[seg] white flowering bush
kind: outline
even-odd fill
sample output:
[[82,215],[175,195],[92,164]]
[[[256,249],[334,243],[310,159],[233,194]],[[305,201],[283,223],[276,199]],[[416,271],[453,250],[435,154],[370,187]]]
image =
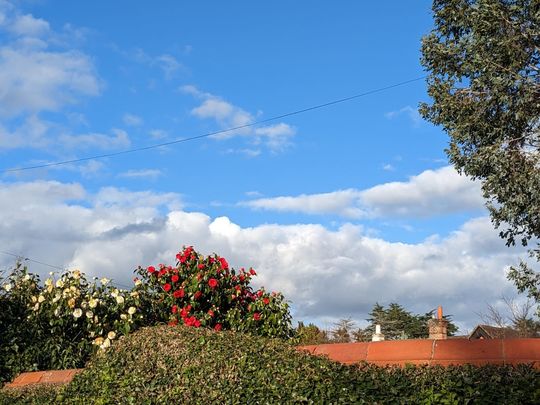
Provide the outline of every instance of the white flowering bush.
[[[55,369],[81,367],[93,352],[106,349],[117,339],[140,326],[144,320],[138,292],[118,289],[106,278],[89,282],[80,270],[67,271],[56,278],[53,273],[41,284],[38,276],[28,273],[27,269],[19,264],[9,277],[1,281],[2,287],[0,298],[2,313],[0,317],[0,361],[3,365],[0,369],[0,380],[5,380],[22,370]],[[8,306],[14,315],[8,319],[4,310]]]

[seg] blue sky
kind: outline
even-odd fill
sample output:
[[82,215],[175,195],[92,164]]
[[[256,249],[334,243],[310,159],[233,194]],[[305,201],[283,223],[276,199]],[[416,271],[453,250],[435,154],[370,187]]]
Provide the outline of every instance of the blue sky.
[[[444,303],[466,330],[475,324],[471,304],[481,311],[486,302],[499,303],[500,294],[513,294],[513,287],[504,278],[505,267],[515,262],[520,252],[506,250],[488,222],[478,185],[449,168],[444,151],[448,140],[443,131],[422,120],[416,111],[419,103],[427,100],[425,81],[421,80],[361,98],[217,136],[120,156],[41,169],[0,173],[1,237],[5,250],[63,266],[77,266],[92,274],[106,273],[127,284],[134,266],[174,260],[173,250],[190,243],[206,253],[215,251],[231,258],[233,265],[257,265],[262,283],[284,291],[292,301],[295,317],[324,324],[349,316],[361,323],[374,303],[397,301],[420,313]],[[0,170],[81,158],[163,143],[245,124],[421,77],[420,40],[432,27],[430,1],[344,2],[221,2],[36,1],[0,2],[0,89]],[[0,257],[0,264],[8,266],[12,257]],[[440,290],[430,288],[436,279]],[[339,278],[331,289],[327,284]]]

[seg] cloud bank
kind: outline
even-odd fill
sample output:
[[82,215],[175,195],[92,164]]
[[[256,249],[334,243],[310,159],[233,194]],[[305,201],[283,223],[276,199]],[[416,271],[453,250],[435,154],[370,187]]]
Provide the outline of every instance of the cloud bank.
[[351,219],[383,217],[415,217],[419,218],[451,213],[467,211],[480,211],[484,205],[479,183],[472,181],[465,176],[459,175],[450,165],[436,170],[427,170],[415,176],[410,177],[408,181],[381,184],[365,190],[349,189],[317,194],[304,194],[296,196],[283,196],[271,198],[262,198],[240,202],[239,205],[259,210],[263,210],[301,213],[315,215],[335,215]]
[[[256,283],[283,292],[292,303],[295,319],[315,321],[324,327],[337,319],[350,316],[358,320],[364,319],[375,302],[386,303],[397,301],[410,310],[420,313],[428,311],[441,304],[464,328],[471,328],[478,319],[473,311],[481,311],[487,302],[495,302],[502,293],[512,295],[515,289],[505,278],[505,266],[515,263],[520,251],[506,248],[493,229],[488,218],[482,217],[468,221],[458,230],[442,238],[433,237],[416,244],[395,243],[366,235],[358,225],[346,224],[334,231],[317,224],[239,226],[226,217],[212,218],[202,212],[188,212],[183,209],[181,196],[173,193],[136,192],[110,187],[91,193],[79,184],[50,181],[35,182],[2,184],[0,188],[0,244],[5,251],[17,253],[52,264],[80,268],[92,276],[107,276],[124,285],[130,285],[135,266],[173,262],[175,254],[183,245],[192,245],[205,254],[216,252],[228,258],[233,266],[254,266],[258,272]],[[6,267],[12,263],[13,257],[0,256],[0,265]],[[43,274],[51,270],[32,264],[32,269]]]

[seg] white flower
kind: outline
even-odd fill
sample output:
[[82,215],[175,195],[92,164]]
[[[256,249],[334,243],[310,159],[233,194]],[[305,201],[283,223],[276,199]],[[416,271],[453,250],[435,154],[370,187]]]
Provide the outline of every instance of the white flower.
[[132,306],[130,308],[129,306],[128,313],[130,315],[131,315],[135,314],[136,310],[136,308]]
[[47,286],[47,291],[49,294],[52,293],[53,289],[53,287],[54,286],[51,285]]
[[35,296],[33,296],[31,297],[32,303],[36,303],[37,301],[37,297]]
[[3,287],[7,292],[11,291],[12,287],[13,287],[11,283],[7,283],[9,284],[4,284]]
[[116,335],[117,334],[113,331],[111,331],[107,334],[107,338],[111,340],[115,339]]
[[78,292],[78,290],[75,286],[71,286],[70,289],[70,291],[74,293]]
[[80,270],[74,270],[72,273],[74,279],[78,280],[81,276],[81,274]]
[[106,278],[101,278],[100,280],[101,284],[106,285],[110,282],[110,280]]
[[38,303],[43,303],[41,302],[45,301],[45,297],[43,295],[39,295],[38,299]]
[[63,288],[64,284],[65,283],[61,280],[63,279],[60,279],[56,281],[56,287],[59,288]]
[[57,293],[53,299],[52,302],[55,303],[60,300],[61,296],[60,293]]
[[124,297],[122,295],[118,295],[117,297],[116,295],[116,300],[119,305],[120,303],[120,305],[124,303]]
[[94,339],[93,344],[101,346],[103,343],[104,339],[101,337],[96,337],[98,338]]
[[139,295],[140,294],[136,291],[132,291],[134,292],[130,292],[130,296],[133,297],[138,297]]
[[39,303],[36,303],[33,309],[34,311],[38,311],[39,309]]
[[88,303],[90,308],[94,308],[98,305],[99,301],[98,299],[91,298]]
[[73,312],[73,314],[74,318],[78,318],[82,316],[82,309],[78,308],[76,308]]
[[142,282],[140,279],[136,279],[134,284],[136,285],[134,286],[139,286],[143,283]]
[[70,298],[68,301],[68,305],[70,308],[74,308],[76,303],[76,302],[74,298]]
[[119,290],[118,289],[114,289],[110,294],[113,298],[116,298],[118,296],[119,292]]
[[109,347],[110,347],[111,344],[110,339],[106,338],[100,346],[101,349],[105,349]]
[[60,313],[60,309],[61,308],[57,307],[54,312],[54,314],[57,318]]
[[125,320],[129,317],[125,314],[121,314],[120,316],[121,320]]
[[99,321],[99,319],[97,315],[95,315],[94,318],[94,323],[96,323],[96,325]]
[[53,282],[51,278],[47,278],[49,279],[46,279],[44,284],[46,285],[44,286],[52,286]]
[[28,274],[26,274],[23,279],[25,281],[29,281],[30,279],[30,275]]
[[85,314],[87,318],[93,318],[94,315],[92,311],[86,311],[86,314]]

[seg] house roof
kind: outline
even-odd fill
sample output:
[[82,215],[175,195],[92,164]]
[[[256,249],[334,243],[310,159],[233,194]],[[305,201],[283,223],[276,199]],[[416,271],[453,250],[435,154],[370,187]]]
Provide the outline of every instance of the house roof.
[[518,338],[521,336],[517,330],[507,327],[499,327],[488,325],[477,325],[474,329],[469,336],[469,339],[477,339],[482,338],[497,339]]

